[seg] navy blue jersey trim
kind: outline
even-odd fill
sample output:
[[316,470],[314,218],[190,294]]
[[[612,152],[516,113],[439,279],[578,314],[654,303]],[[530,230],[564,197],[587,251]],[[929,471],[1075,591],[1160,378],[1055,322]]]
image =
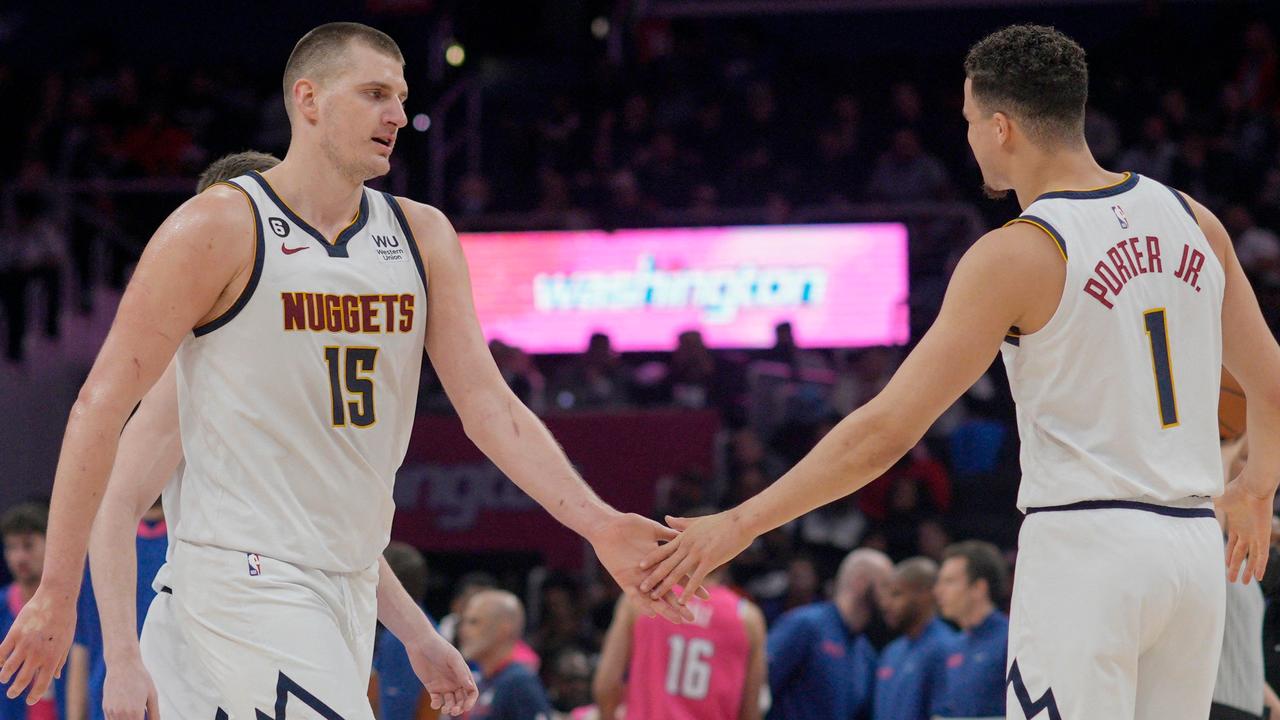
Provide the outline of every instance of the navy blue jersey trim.
[[1184,196],[1183,193],[1172,187],[1165,186],[1174,196],[1193,221],[1198,222],[1194,212]]
[[1022,677],[1017,658],[1012,661],[1005,686],[1012,688],[1025,718],[1034,718],[1043,711],[1047,714],[1047,720],[1062,720],[1052,688],[1047,688],[1040,698],[1033,701]]
[[256,171],[251,171],[247,174],[254,179],[277,207],[296,225],[315,239],[324,247],[330,256],[344,258],[348,257],[347,242],[364,228],[368,220],[368,203],[367,194],[362,190],[359,209],[356,217],[351,224],[341,231],[332,244],[317,230],[300,217],[283,201],[264,177]]
[[1135,173],[1128,173],[1128,177],[1115,185],[1089,190],[1070,190],[1049,192],[1039,196],[1036,200],[1057,199],[1096,199],[1109,197],[1121,194],[1130,190],[1138,184],[1139,176]]
[[243,188],[233,183],[220,183],[234,188],[244,195],[252,210],[255,229],[255,251],[253,265],[250,277],[244,289],[230,308],[217,318],[193,329],[193,334],[197,337],[205,335],[226,325],[245,307],[256,289],[262,274],[265,254],[265,243],[261,218],[258,207],[249,193]]
[[1063,237],[1052,225],[1045,220],[1037,216],[1025,214],[1016,219],[1012,222],[1030,222],[1040,227],[1048,233],[1058,246],[1064,258],[1068,258],[1068,253],[1067,246]]
[[420,250],[408,221],[395,197],[388,193],[382,193],[401,227],[406,235],[411,253],[422,282],[425,293],[428,282]]
[[1088,510],[1105,509],[1128,509],[1144,511],[1171,517],[1186,518],[1214,518],[1214,511],[1209,508],[1179,508],[1135,501],[1115,500],[1089,500],[1064,505],[1037,507],[1031,507],[1026,510],[1027,515],[1042,512],[1054,512]]

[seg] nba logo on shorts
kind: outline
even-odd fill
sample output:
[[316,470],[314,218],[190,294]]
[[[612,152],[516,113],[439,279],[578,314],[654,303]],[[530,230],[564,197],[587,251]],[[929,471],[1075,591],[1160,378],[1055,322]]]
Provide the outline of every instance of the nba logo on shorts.
[[1111,207],[1122,229],[1126,229],[1129,227],[1129,223],[1123,209],[1117,205]]
[[253,553],[247,553],[248,570],[249,576],[254,577],[259,576],[261,572],[261,560],[260,555]]

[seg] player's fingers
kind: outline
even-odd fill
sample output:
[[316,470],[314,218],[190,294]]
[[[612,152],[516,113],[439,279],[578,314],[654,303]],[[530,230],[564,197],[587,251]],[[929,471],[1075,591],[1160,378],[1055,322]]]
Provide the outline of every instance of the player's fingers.
[[682,539],[677,539],[658,549],[672,548],[671,552],[660,562],[653,566],[648,575],[640,584],[641,592],[650,592],[659,586],[684,559],[686,551],[681,542]]
[[440,710],[443,704],[443,698],[441,694],[436,692],[430,692],[429,690],[430,705],[432,709]]
[[[703,600],[710,600],[710,594],[706,587],[699,584],[694,591],[695,596]],[[692,581],[689,585],[692,586]]]
[[160,720],[160,716],[157,692],[154,687],[149,690],[146,708],[146,720]]
[[69,656],[70,647],[68,647],[68,651],[63,654],[57,666],[57,668],[54,674],[54,678],[59,679],[62,677],[62,673],[64,669]]
[[29,662],[24,664],[10,685],[6,694],[9,699],[15,699],[21,696],[23,692],[30,684],[35,672],[34,663]]
[[641,600],[649,612],[656,614],[673,623],[680,624],[684,622],[683,616],[673,601],[671,603],[655,600],[647,596],[641,596]]
[[686,555],[680,562],[670,569],[664,579],[650,593],[654,599],[662,598],[682,580],[686,578],[697,567],[697,560]]
[[447,691],[442,694],[442,700],[441,715],[452,715],[455,707],[454,693],[451,691]]
[[1244,560],[1245,552],[1245,545],[1242,541],[1238,533],[1232,532],[1228,544],[1228,556],[1227,560],[1228,570],[1228,580],[1235,583],[1238,577],[1240,568]]
[[694,519],[674,516],[666,515],[665,520],[668,526],[678,531],[684,531],[691,525]]
[[17,637],[17,633],[11,630],[0,643],[0,664],[7,660],[16,647]]
[[698,596],[708,600],[710,596],[703,584],[709,571],[703,567],[703,564],[699,564],[695,569],[690,577],[687,586],[686,584],[680,598],[682,603],[686,603],[690,593],[700,594]]
[[680,543],[679,536],[676,539],[661,545],[650,551],[640,563],[640,569],[645,570],[652,568],[660,564],[679,549]]
[[1254,571],[1253,575],[1256,581],[1261,581],[1264,575],[1269,555],[1269,533],[1255,539],[1250,555],[1250,561]]
[[20,642],[16,642],[12,651],[0,667],[0,683],[8,683],[22,666],[27,655],[24,645]]
[[52,680],[52,671],[47,667],[40,669],[34,674],[27,697],[27,705],[33,705],[46,695],[45,694]]

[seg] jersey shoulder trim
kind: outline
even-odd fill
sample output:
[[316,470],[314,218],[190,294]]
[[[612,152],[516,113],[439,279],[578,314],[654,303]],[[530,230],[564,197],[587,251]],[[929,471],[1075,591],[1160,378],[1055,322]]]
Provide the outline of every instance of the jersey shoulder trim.
[[1183,193],[1176,189],[1166,185],[1165,188],[1171,192],[1181,206],[1191,218],[1194,221],[1198,224],[1198,220]]
[[1005,228],[1017,223],[1025,223],[1037,227],[1048,235],[1056,244],[1064,260],[1067,260],[1068,256],[1066,244],[1064,239],[1056,229],[1045,220],[1039,217],[1031,215],[1022,215],[1007,222],[1004,226]]
[[390,193],[381,192],[408,239],[408,245],[425,291],[428,283],[424,265],[419,248],[410,225],[397,200]]
[[215,185],[225,185],[235,189],[241,193],[249,204],[253,215],[255,240],[253,265],[248,282],[235,301],[225,312],[216,318],[193,329],[193,334],[198,338],[224,326],[240,313],[253,295],[262,275],[265,252],[263,229],[259,209],[249,192],[239,185],[231,182],[220,182]]

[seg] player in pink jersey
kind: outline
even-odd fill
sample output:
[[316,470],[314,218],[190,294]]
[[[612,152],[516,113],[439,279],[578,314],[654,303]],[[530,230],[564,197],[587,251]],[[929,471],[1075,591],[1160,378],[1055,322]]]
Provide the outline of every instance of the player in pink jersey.
[[696,619],[681,626],[662,619],[641,616],[625,602],[619,602],[604,644],[593,688],[602,720],[614,720],[625,694],[627,720],[722,720],[726,719],[757,720],[762,717],[759,699],[766,672],[764,648],[766,630],[762,613],[755,605],[714,581],[707,583],[711,598],[691,600],[690,607]]

